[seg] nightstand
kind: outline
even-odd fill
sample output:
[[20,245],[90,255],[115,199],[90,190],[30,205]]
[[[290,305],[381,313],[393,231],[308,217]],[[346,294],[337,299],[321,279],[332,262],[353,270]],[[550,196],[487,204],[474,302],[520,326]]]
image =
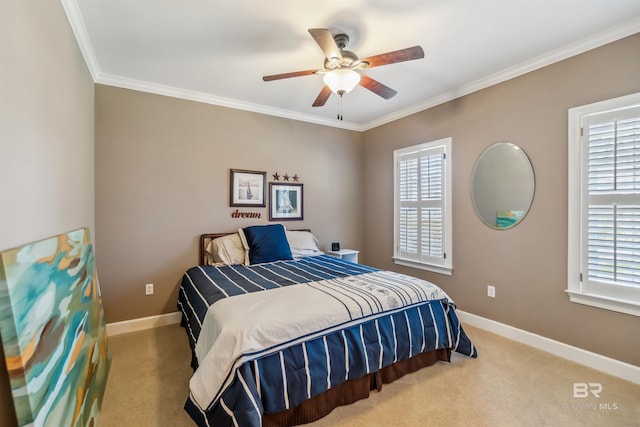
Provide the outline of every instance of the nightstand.
[[358,256],[359,252],[358,250],[346,249],[342,249],[338,251],[328,251],[327,254],[336,257],[355,263],[358,263]]

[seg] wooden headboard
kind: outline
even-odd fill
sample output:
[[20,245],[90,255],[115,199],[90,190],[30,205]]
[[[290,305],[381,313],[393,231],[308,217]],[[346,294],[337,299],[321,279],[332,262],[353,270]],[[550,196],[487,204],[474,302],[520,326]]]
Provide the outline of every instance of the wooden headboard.
[[[201,234],[199,240],[200,244],[199,253],[199,265],[204,265],[206,258],[206,248],[210,241],[216,238],[222,237],[233,234],[237,233],[237,231],[232,232],[216,233],[209,233]],[[297,229],[292,231],[312,231],[309,229]]]
[[234,232],[229,232],[225,233],[209,233],[201,234],[200,237],[199,260],[199,265],[205,265],[206,254],[205,250],[210,241],[216,238],[222,237],[227,235],[234,234]]

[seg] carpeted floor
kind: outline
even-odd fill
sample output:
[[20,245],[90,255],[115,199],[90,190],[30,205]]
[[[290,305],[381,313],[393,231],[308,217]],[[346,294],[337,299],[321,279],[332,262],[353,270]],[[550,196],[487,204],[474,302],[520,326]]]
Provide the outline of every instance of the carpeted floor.
[[[373,391],[369,398],[335,410],[326,417],[308,425],[312,427],[375,426],[640,426],[640,386],[582,366],[476,328],[464,327],[478,349],[479,356],[476,360],[454,354],[451,363],[441,362],[384,386],[380,393]],[[149,330],[110,337],[113,360],[100,419],[100,427],[143,426],[195,426],[182,408],[188,392],[188,381],[191,375],[189,348],[185,332],[178,324]],[[574,383],[601,383],[600,398],[573,398]]]

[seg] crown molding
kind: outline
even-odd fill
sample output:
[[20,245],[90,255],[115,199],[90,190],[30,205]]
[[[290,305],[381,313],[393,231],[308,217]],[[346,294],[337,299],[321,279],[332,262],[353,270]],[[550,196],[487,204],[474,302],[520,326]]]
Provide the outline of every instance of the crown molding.
[[300,121],[361,132],[363,130],[362,126],[354,123],[327,119],[314,116],[236,100],[217,96],[205,93],[182,89],[103,73],[101,69],[90,40],[80,9],[76,0],[61,0],[64,10],[94,83],[107,85],[156,94],[247,111]]
[[369,130],[374,128],[419,112],[503,82],[591,50],[640,32],[640,17],[601,33],[593,35],[574,43],[506,69],[463,86],[457,90],[434,97],[412,106],[387,115],[363,125],[364,130]]
[[76,0],[61,0],[62,5],[84,59],[90,73],[94,82],[97,80],[101,73],[98,61],[96,57],[83,19]]
[[634,34],[640,32],[640,16],[626,23],[586,38],[562,48],[462,86],[456,90],[441,94],[409,107],[394,112],[363,124],[333,120],[257,104],[240,101],[215,95],[105,74],[101,70],[76,0],[60,0],[62,4],[85,61],[95,83],[113,86],[204,103],[321,125],[362,132],[417,113],[541,68]]
[[362,126],[353,123],[327,119],[306,114],[297,113],[289,110],[280,109],[218,96],[196,91],[189,90],[111,75],[106,74],[102,74],[94,81],[96,83],[176,98],[241,110],[322,125],[356,131],[363,131]]

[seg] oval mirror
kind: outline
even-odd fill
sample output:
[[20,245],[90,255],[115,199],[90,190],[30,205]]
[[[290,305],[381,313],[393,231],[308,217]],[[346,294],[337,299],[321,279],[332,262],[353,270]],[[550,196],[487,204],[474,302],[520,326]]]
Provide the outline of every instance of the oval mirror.
[[523,219],[529,210],[534,196],[535,182],[533,169],[529,158],[521,148],[514,144],[506,142],[500,142],[490,146],[481,154],[476,163],[472,174],[471,193],[473,204],[477,214],[484,223],[494,229],[508,229],[513,227]]

